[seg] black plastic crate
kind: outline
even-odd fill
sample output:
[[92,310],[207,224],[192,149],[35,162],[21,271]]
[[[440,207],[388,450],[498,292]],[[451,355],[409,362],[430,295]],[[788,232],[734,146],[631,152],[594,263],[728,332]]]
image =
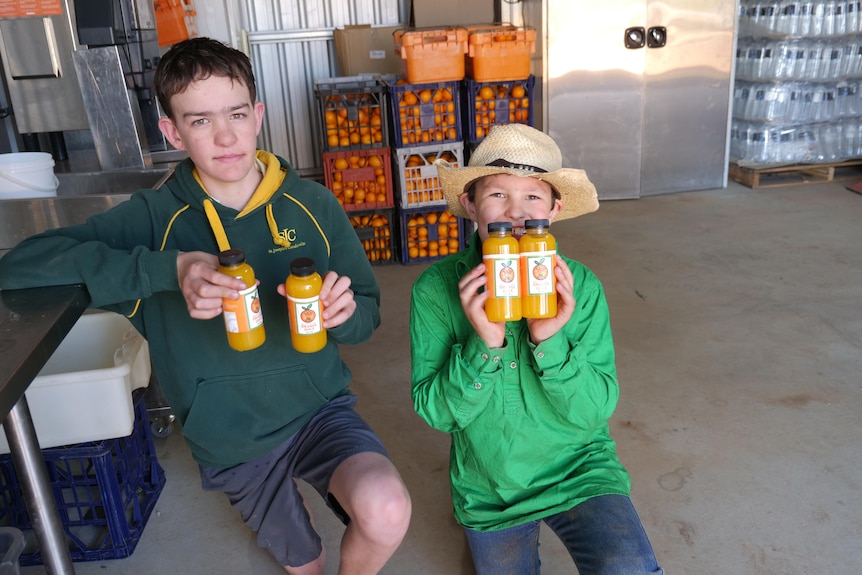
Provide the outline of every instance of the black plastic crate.
[[320,125],[323,132],[321,145],[324,152],[336,152],[389,147],[389,134],[388,91],[386,86],[374,77],[354,76],[319,79],[314,82],[314,92],[318,110]]
[[[126,557],[132,554],[165,483],[164,471],[157,461],[146,408],[144,388],[133,391],[135,419],[132,433],[126,437],[70,445],[42,450],[48,476],[73,561],[96,561]],[[21,566],[42,564],[42,556],[36,544],[31,521],[27,512],[20,483],[9,454],[0,456],[0,524],[16,527],[24,532],[28,543],[20,558]]]
[[373,265],[380,265],[393,263],[397,262],[397,241],[398,235],[396,230],[397,218],[395,209],[380,210],[348,213],[349,218],[358,237],[364,248],[369,261]]

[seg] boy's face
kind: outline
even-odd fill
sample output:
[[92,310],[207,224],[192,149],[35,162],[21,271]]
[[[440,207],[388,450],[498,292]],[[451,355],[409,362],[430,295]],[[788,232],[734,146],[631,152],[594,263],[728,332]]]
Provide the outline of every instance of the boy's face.
[[257,137],[261,128],[264,107],[261,102],[252,102],[247,86],[226,77],[213,75],[205,79],[193,82],[182,92],[173,96],[171,102],[174,118],[160,118],[159,126],[165,136],[174,147],[188,152],[208,192],[217,194],[219,190],[249,178],[259,177],[253,166],[257,147]]
[[460,201],[473,221],[477,223],[479,236],[483,242],[488,236],[487,225],[492,222],[507,221],[513,223],[513,233],[517,238],[524,234],[524,221],[530,219],[552,219],[562,208],[561,202],[554,197],[553,190],[549,183],[530,177],[521,177],[510,174],[497,174],[481,178],[475,182],[475,197],[473,203],[469,200],[467,192],[460,196]]

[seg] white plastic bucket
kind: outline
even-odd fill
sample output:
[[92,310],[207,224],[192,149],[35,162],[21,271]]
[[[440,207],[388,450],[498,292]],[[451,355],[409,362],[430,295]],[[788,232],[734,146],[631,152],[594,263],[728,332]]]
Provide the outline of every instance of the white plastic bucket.
[[57,192],[58,181],[54,173],[54,161],[51,154],[42,152],[18,152],[12,153],[0,154],[0,199],[34,198],[56,196]]

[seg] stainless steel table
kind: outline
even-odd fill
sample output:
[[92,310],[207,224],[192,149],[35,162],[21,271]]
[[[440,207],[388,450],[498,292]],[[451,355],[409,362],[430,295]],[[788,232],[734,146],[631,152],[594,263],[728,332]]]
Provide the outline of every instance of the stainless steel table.
[[76,322],[89,303],[89,296],[84,286],[59,286],[33,289],[0,291],[0,413],[15,468],[20,480],[25,501],[47,572],[56,575],[74,575],[74,569],[32,420],[24,393],[33,380]]

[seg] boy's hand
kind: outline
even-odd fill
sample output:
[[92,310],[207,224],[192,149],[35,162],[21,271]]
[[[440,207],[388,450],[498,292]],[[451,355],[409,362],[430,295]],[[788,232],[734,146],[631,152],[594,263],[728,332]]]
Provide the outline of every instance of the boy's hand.
[[185,299],[191,317],[197,319],[210,319],[222,314],[222,298],[235,299],[239,297],[239,291],[245,289],[245,283],[241,280],[218,272],[218,256],[202,252],[181,252],[177,258],[177,272],[179,287]]
[[498,348],[503,346],[505,342],[505,333],[506,327],[505,322],[490,322],[483,307],[490,293],[486,290],[479,294],[479,289],[486,285],[485,264],[480,264],[462,277],[458,284],[461,303],[466,317],[478,335],[485,341],[489,348]]
[[556,262],[554,271],[556,280],[557,302],[557,313],[555,317],[542,319],[527,319],[531,341],[537,345],[546,340],[563,328],[573,315],[576,303],[574,297],[574,280],[570,268],[559,258],[555,258]]
[[[349,319],[354,313],[357,307],[354,297],[354,292],[350,289],[351,281],[348,276],[340,276],[335,272],[330,270],[324,275],[320,294],[320,298],[323,308],[323,324],[326,329],[337,327]],[[279,294],[286,298],[285,285],[281,282],[277,288]]]

